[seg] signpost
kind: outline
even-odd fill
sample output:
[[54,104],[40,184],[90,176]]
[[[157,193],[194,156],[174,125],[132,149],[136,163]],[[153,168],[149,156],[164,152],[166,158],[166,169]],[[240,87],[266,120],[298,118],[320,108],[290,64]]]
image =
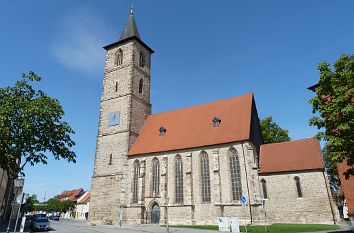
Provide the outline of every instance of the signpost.
[[[247,200],[245,196],[241,196],[240,201],[241,199],[242,206],[243,206],[245,211],[247,210],[246,206],[247,208],[247,202],[246,204]],[[245,220],[245,229],[246,233],[247,233],[247,223]]]
[[167,229],[167,233],[169,233],[169,212],[168,214],[169,208],[168,210],[169,206],[169,197],[166,197],[165,201],[166,203],[166,217],[167,225],[166,223]]

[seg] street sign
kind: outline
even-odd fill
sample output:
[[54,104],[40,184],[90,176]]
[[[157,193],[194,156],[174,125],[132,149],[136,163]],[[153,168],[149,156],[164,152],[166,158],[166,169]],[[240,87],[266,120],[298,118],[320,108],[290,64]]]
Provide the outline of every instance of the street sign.
[[240,201],[241,199],[242,205],[245,205],[247,200],[246,201],[246,197],[245,196],[241,196]]

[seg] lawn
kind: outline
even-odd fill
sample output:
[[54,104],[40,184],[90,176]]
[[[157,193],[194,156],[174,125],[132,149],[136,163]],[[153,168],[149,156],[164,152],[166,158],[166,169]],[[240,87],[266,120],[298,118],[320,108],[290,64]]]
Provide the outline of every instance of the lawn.
[[[308,232],[318,231],[331,230],[335,230],[339,229],[339,227],[335,225],[315,224],[273,224],[269,226],[267,226],[267,232],[270,233],[287,233]],[[218,226],[212,225],[175,225],[170,227],[192,228],[197,229],[214,230],[218,230]],[[263,233],[266,231],[265,230],[264,226],[248,226],[247,229],[249,233]],[[245,232],[245,228],[241,226],[241,232]]]

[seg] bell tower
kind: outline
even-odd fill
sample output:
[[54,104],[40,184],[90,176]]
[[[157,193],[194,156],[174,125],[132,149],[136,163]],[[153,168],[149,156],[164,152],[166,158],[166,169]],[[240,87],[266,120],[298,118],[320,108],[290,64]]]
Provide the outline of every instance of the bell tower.
[[105,220],[109,220],[118,221],[120,209],[125,207],[127,202],[126,198],[128,189],[126,180],[127,172],[127,156],[128,152],[138,135],[147,117],[151,114],[150,93],[150,78],[151,56],[154,51],[143,42],[140,38],[134,17],[134,11],[132,6],[130,12],[127,24],[124,29],[118,41],[103,48],[107,51],[100,108],[98,133],[97,137],[94,170],[92,180],[89,222],[101,222]]

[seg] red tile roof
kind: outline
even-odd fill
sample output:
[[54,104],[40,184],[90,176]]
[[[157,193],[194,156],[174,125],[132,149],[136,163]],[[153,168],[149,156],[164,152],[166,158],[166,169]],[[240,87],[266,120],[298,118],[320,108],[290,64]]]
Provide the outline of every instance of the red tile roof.
[[90,201],[91,193],[92,192],[87,192],[78,200],[77,204],[85,204]]
[[304,139],[293,141],[278,143],[267,144],[261,145],[260,156],[260,173],[273,173],[277,172],[298,171],[306,170],[323,169],[324,165],[322,159],[321,151],[319,143],[316,139],[312,138],[307,138],[309,139]]
[[[130,150],[128,155],[134,155],[175,150],[205,146],[245,140],[250,138],[251,113],[253,101],[253,94],[247,94],[242,96],[217,101],[176,110],[150,115],[145,122],[139,136]],[[214,127],[212,121],[215,117],[219,118],[221,122],[219,127]],[[160,136],[159,128],[165,127],[166,131],[165,136]]]
[[77,189],[68,191],[63,191],[60,195],[59,194],[57,198],[61,201],[68,200],[75,202],[76,202],[78,198],[79,199],[84,192],[85,191],[81,188]]
[[354,178],[352,175],[349,179],[345,179],[345,176],[342,174],[349,168],[346,162],[341,162],[343,163],[338,164],[338,172],[340,176],[341,184],[346,201],[348,209],[348,215],[354,216]]

